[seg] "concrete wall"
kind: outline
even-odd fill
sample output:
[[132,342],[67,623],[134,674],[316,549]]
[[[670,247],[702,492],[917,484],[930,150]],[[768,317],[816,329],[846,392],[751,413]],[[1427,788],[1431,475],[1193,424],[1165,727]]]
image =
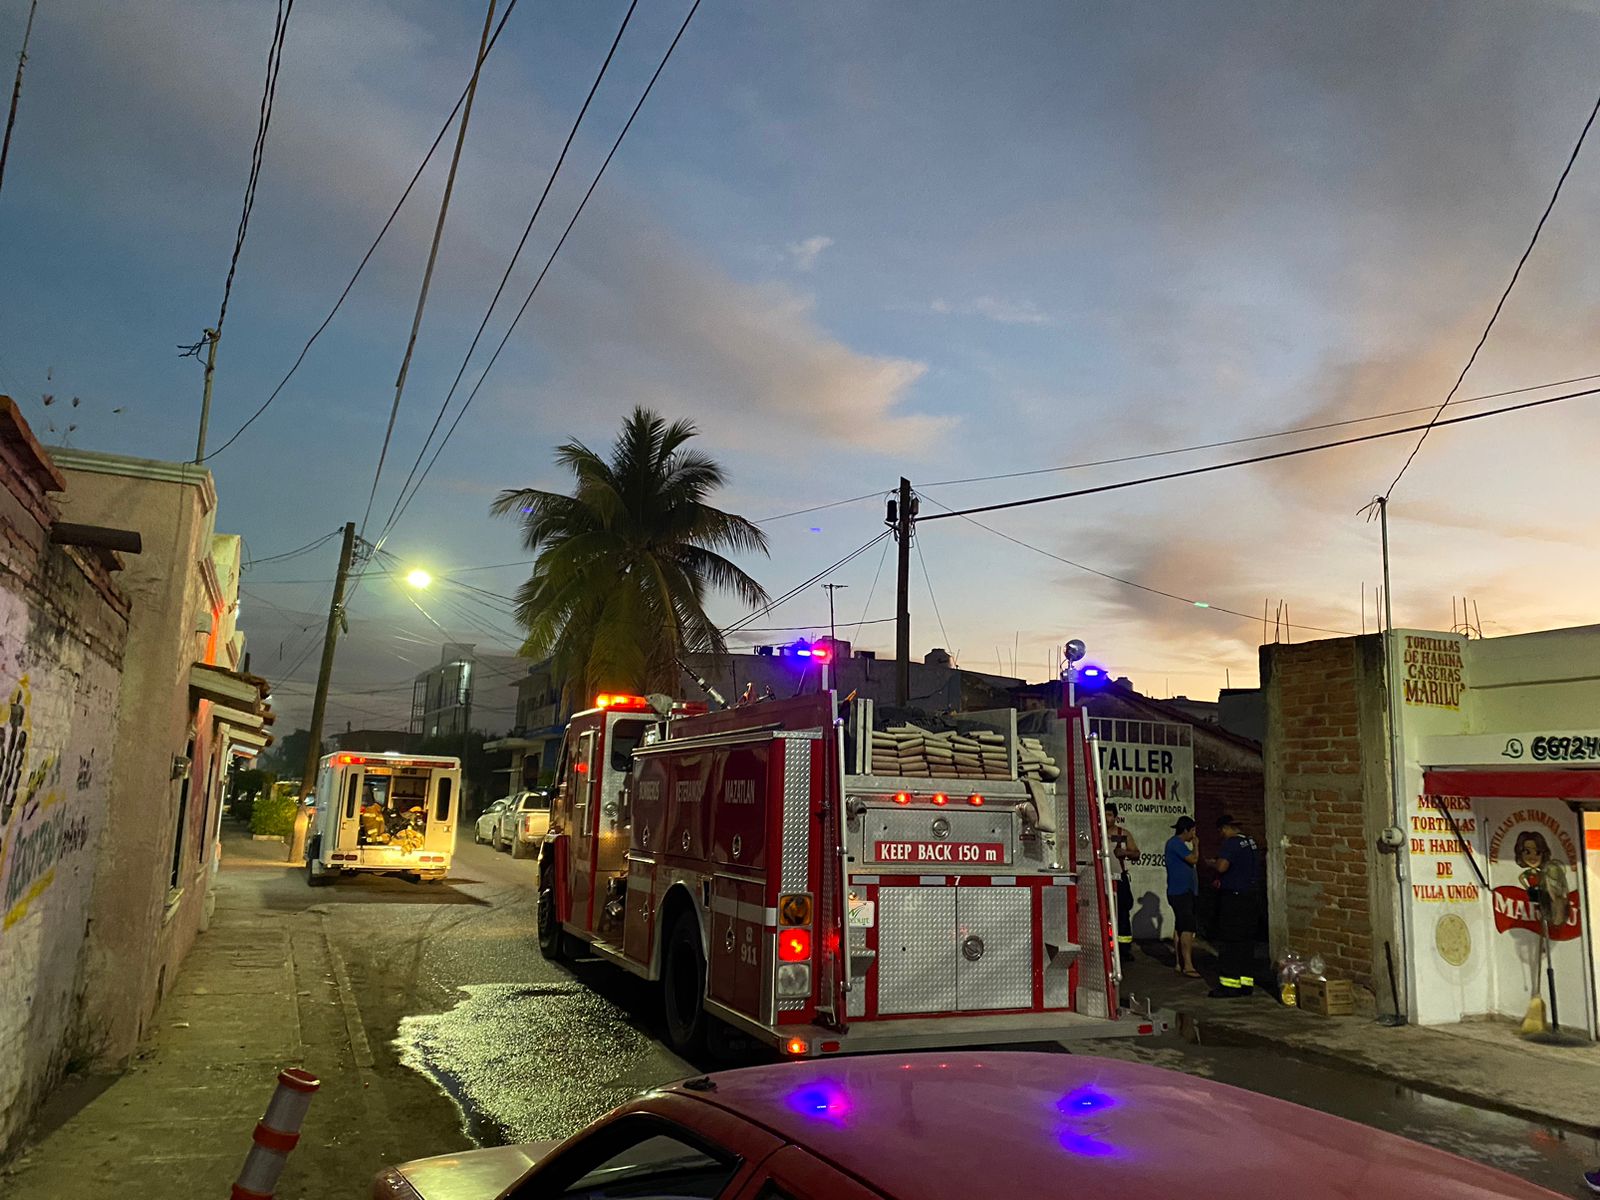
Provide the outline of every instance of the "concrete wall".
[[1379,834],[1390,822],[1382,648],[1378,635],[1261,648],[1261,673],[1267,708],[1265,841],[1267,850],[1271,948],[1276,958],[1291,948],[1304,956],[1322,955],[1330,973],[1376,989],[1388,1004],[1383,942],[1395,942],[1397,914],[1394,858],[1376,848]]
[[[91,1008],[103,1015],[101,1059],[116,1064],[131,1055],[201,924],[209,875],[207,813],[216,811],[216,775],[209,702],[190,703],[189,667],[203,655],[225,613],[205,610],[221,607],[209,566],[216,499],[208,472],[190,466],[61,451],[56,453],[70,486],[62,505],[63,520],[140,530],[145,552],[130,559],[120,582],[133,604],[114,745],[117,768],[98,870],[92,918],[96,936],[88,964],[87,993]],[[187,777],[175,771],[175,762],[189,756],[191,735],[195,744]]]
[[84,983],[97,847],[102,845],[113,769],[113,733],[128,612],[98,557],[47,543],[48,505],[12,471],[16,461],[7,452],[0,497],[0,838],[0,1157],[69,1067],[93,1058],[99,1049],[97,1013],[86,999]]

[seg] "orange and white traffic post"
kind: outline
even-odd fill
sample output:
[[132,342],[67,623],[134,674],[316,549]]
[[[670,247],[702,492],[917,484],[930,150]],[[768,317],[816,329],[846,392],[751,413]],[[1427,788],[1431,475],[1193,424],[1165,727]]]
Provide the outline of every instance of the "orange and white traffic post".
[[320,1087],[320,1080],[307,1072],[294,1067],[279,1072],[277,1087],[252,1136],[253,1143],[240,1174],[232,1187],[231,1200],[271,1200],[288,1155],[299,1141],[301,1128],[313,1095]]

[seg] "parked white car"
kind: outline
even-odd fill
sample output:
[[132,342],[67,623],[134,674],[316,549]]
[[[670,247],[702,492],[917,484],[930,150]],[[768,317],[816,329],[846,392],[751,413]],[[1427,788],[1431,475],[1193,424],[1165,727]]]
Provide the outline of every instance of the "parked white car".
[[520,859],[530,857],[536,853],[548,830],[550,819],[551,795],[547,790],[522,791],[514,797],[507,798],[506,806],[500,811],[495,829],[493,840],[496,849],[509,850],[514,858]]
[[477,817],[474,828],[474,843],[479,844],[495,842],[497,846],[496,831],[501,814],[513,803],[515,797],[509,796],[494,801]]

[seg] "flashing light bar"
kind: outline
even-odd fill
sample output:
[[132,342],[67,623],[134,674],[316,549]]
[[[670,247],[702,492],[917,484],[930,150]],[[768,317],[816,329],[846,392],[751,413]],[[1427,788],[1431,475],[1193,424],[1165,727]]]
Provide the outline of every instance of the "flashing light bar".
[[641,696],[628,694],[601,693],[596,696],[594,707],[601,709],[636,710],[648,710],[652,707],[647,699]]
[[380,753],[358,754],[346,752],[337,753],[330,756],[330,764],[335,766],[366,765],[374,764],[383,766],[414,767],[418,766],[451,768],[460,765],[458,760],[447,758],[409,757],[401,757],[391,750]]

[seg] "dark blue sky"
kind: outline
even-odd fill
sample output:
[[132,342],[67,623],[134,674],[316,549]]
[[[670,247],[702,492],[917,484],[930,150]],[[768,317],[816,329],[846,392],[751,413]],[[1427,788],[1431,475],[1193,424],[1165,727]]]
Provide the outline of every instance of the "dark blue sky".
[[[505,485],[560,486],[550,448],[571,435],[602,445],[636,402],[695,419],[734,477],[725,503],[755,518],[892,486],[902,471],[922,484],[1154,450],[1437,402],[1455,377],[1526,240],[1594,98],[1600,17],[1576,3],[996,4],[707,2],[490,380],[387,548],[436,572],[523,559],[512,525],[488,519],[487,503]],[[42,5],[0,212],[0,377],[50,442],[41,393],[82,397],[72,444],[171,459],[192,454],[201,371],[173,352],[214,319],[238,213],[274,6],[266,0],[147,0],[139,5]],[[379,0],[298,0],[260,190],[219,357],[213,446],[259,404],[327,310],[462,87],[482,18],[479,6]],[[1400,440],[1257,469],[994,516],[994,528],[1094,568],[1250,613],[1287,598],[1296,621],[1354,631],[1378,567],[1375,533],[1354,511],[1392,478],[1408,447]],[[1450,595],[1472,594],[1491,633],[1590,621],[1596,568],[1582,548],[1598,508],[1581,453],[1597,432],[1593,403],[1581,402],[1436,433],[1395,499],[1397,619],[1447,626]],[[388,513],[625,6],[618,0],[557,0],[519,6],[485,72],[433,291],[377,508]],[[444,173],[442,154],[335,323],[271,411],[216,461],[222,524],[263,557],[306,543],[363,510]],[[1051,643],[1081,635],[1108,664],[1158,694],[1253,682],[1260,625],[1107,582],[958,522],[938,522],[920,538],[943,627],[917,570],[915,648],[947,643],[970,666],[1044,672]],[[1599,145],[1582,159],[1464,396],[1599,372],[1593,255]],[[385,579],[357,593],[333,718],[373,724],[405,707],[404,678],[437,657],[438,634]],[[512,285],[520,299],[687,6],[642,3]],[[308,632],[332,573],[333,547],[251,571],[243,606],[258,670],[283,679],[278,704],[295,720],[313,672]],[[877,532],[882,508],[870,501],[771,525],[772,561],[748,565],[778,593]],[[982,503],[1205,460],[1205,455],[926,491],[943,504]],[[874,552],[841,571],[841,618],[890,616],[893,588]],[[486,644],[511,623],[448,584],[423,602],[450,631]],[[0,0],[0,49],[19,43],[26,0]],[[820,590],[761,624],[826,621]],[[459,578],[504,594],[519,576],[509,568]]]

